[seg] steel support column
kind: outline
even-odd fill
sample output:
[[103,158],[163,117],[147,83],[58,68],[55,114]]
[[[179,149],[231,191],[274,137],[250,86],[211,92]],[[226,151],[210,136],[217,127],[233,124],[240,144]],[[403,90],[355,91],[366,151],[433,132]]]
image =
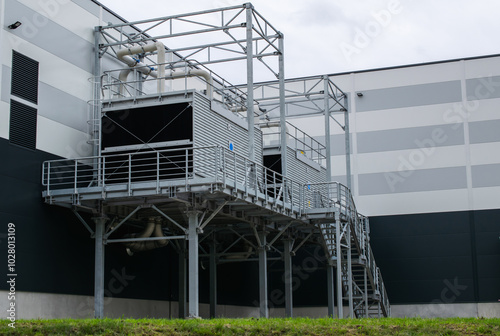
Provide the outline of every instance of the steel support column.
[[189,298],[188,317],[193,318],[199,317],[199,256],[198,243],[199,239],[198,234],[198,221],[199,211],[188,211],[187,213],[189,226],[188,229],[189,232],[188,237],[188,245],[189,260],[188,269],[189,273],[188,284],[189,292],[188,290]]
[[335,314],[334,313],[334,266],[330,264],[330,260],[326,265],[327,275],[327,285],[328,307],[328,317],[329,317],[333,318]]
[[216,246],[215,241],[210,244],[210,264],[209,268],[210,276],[210,318],[216,318],[217,316],[217,263]]
[[348,188],[351,192],[352,194],[352,189],[351,166],[351,152],[350,139],[349,116],[349,97],[346,96],[345,99],[344,123],[345,141],[345,146],[346,168],[346,179],[347,183],[346,183]]
[[347,255],[347,269],[346,276],[348,284],[348,298],[349,314],[349,318],[355,318],[354,314],[353,297],[353,276],[352,271],[351,240],[351,236],[350,223],[347,223],[346,233]]
[[341,236],[341,229],[340,216],[339,212],[335,212],[335,217],[336,232],[335,236],[336,242],[335,241],[336,247],[336,252],[337,260],[336,264],[337,278],[337,305],[338,317],[339,319],[343,318],[343,301],[342,278],[342,259]]
[[331,151],[330,123],[330,117],[329,94],[329,80],[328,76],[324,76],[324,105],[325,127],[325,140],[326,154],[325,152],[326,160],[326,181],[331,183],[332,177]]
[[[281,160],[282,176],[287,176],[287,134],[286,119],[285,96],[285,86],[284,63],[284,37],[281,33],[281,37],[279,39],[279,48],[280,52],[279,57],[279,86],[280,108],[279,107],[280,115],[280,133],[281,155]],[[286,200],[285,196],[283,199]]]
[[368,318],[368,310],[369,306],[368,297],[368,292],[367,273],[367,269],[365,266],[364,271],[364,293],[365,311],[365,317]]
[[285,317],[293,317],[293,273],[292,257],[291,252],[293,243],[293,239],[284,239],[284,258],[285,274],[284,278],[285,284]]
[[[99,47],[101,39],[101,31],[100,27],[94,27],[94,53],[93,76],[94,74],[93,83],[93,101],[92,130],[91,139],[93,142],[93,156],[101,156],[101,139],[100,135],[101,129],[101,102],[100,104],[101,87],[100,82],[96,80],[101,77],[101,56]],[[95,126],[98,121],[98,127]],[[97,165],[99,163],[95,162],[93,163]]]
[[259,248],[259,299],[260,313],[260,317],[267,318],[269,317],[268,300],[268,294],[267,271],[267,259],[266,240],[267,232],[259,232],[259,237],[261,244]]
[[254,91],[253,57],[253,5],[250,3],[246,3],[246,40],[247,72],[247,118],[249,137],[249,157],[250,161],[255,161],[255,132],[254,127],[255,123],[254,116],[254,96],[253,89]]
[[178,311],[179,309],[178,317],[182,319],[187,317],[187,297],[186,284],[187,280],[186,249],[186,240],[180,240],[179,257],[179,296]]
[[107,218],[103,216],[101,217],[92,218],[96,225],[95,234],[95,264],[94,299],[94,317],[99,319],[104,317],[104,261],[105,256],[104,239],[105,225]]

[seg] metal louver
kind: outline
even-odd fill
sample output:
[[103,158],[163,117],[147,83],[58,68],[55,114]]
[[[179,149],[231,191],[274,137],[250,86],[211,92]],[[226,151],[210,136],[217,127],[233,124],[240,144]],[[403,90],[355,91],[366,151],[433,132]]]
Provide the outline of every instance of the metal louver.
[[39,63],[36,61],[20,53],[13,51],[12,68],[12,77],[11,94],[26,100],[37,105],[38,97],[38,77]]
[[11,143],[31,149],[36,149],[36,140],[37,118],[37,109],[34,108],[11,99],[10,110],[10,125],[9,138]]

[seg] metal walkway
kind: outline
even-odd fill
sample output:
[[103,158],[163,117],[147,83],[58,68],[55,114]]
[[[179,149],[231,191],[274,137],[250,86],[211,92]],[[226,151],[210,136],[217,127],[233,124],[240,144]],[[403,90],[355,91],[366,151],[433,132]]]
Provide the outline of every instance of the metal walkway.
[[[378,317],[390,315],[390,307],[380,271],[375,263],[369,242],[369,220],[358,213],[348,188],[337,182],[314,184],[304,184],[294,181],[227,149],[218,147],[188,148],[50,161],[44,162],[42,182],[45,187],[43,193],[46,203],[99,213],[107,206],[107,212],[125,208],[129,213],[120,212],[121,222],[104,226],[105,220],[96,220],[96,254],[106,243],[123,242],[127,239],[110,239],[110,235],[140,209],[155,211],[167,219],[174,228],[172,235],[163,239],[188,239],[190,245],[189,314],[197,317],[197,279],[191,280],[191,274],[197,274],[198,236],[210,227],[224,227],[227,218],[236,219],[249,224],[249,229],[253,230],[259,250],[259,258],[263,258],[265,264],[265,251],[279,239],[287,229],[296,228],[307,236],[297,249],[310,237],[317,236],[323,243],[325,253],[328,257],[329,315],[333,317],[333,269],[337,268],[337,290],[337,316],[343,318],[343,309],[338,309],[347,304],[350,317]],[[98,291],[103,275],[98,270],[103,267],[96,256],[96,312],[99,307],[98,296],[104,295]],[[270,231],[275,236],[268,244],[264,235],[257,231],[258,226]],[[189,219],[186,225],[179,214],[179,206],[186,207]],[[261,302],[265,302],[267,285],[261,283]],[[261,307],[261,315],[267,317],[267,307]],[[291,299],[286,314],[291,315]],[[144,238],[141,240],[160,240],[157,238]]]

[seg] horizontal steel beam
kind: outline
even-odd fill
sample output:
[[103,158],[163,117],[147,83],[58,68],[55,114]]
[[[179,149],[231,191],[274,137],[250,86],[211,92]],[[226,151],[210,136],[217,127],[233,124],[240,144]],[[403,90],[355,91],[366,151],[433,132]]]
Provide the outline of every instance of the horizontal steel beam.
[[106,245],[108,243],[121,243],[132,242],[149,241],[170,240],[182,239],[186,239],[186,236],[182,235],[180,236],[172,236],[158,237],[138,238],[134,238],[114,239],[109,239],[105,241]]

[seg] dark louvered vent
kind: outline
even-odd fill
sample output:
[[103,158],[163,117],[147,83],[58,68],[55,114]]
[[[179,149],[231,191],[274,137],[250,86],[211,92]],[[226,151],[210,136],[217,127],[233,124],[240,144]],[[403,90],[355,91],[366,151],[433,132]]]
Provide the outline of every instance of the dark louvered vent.
[[36,149],[37,110],[34,108],[11,99],[10,110],[10,125],[9,138],[11,143],[31,149]]
[[11,94],[24,99],[37,105],[38,91],[38,77],[39,63],[36,61],[26,56],[15,51],[13,51],[12,72],[12,79]]

